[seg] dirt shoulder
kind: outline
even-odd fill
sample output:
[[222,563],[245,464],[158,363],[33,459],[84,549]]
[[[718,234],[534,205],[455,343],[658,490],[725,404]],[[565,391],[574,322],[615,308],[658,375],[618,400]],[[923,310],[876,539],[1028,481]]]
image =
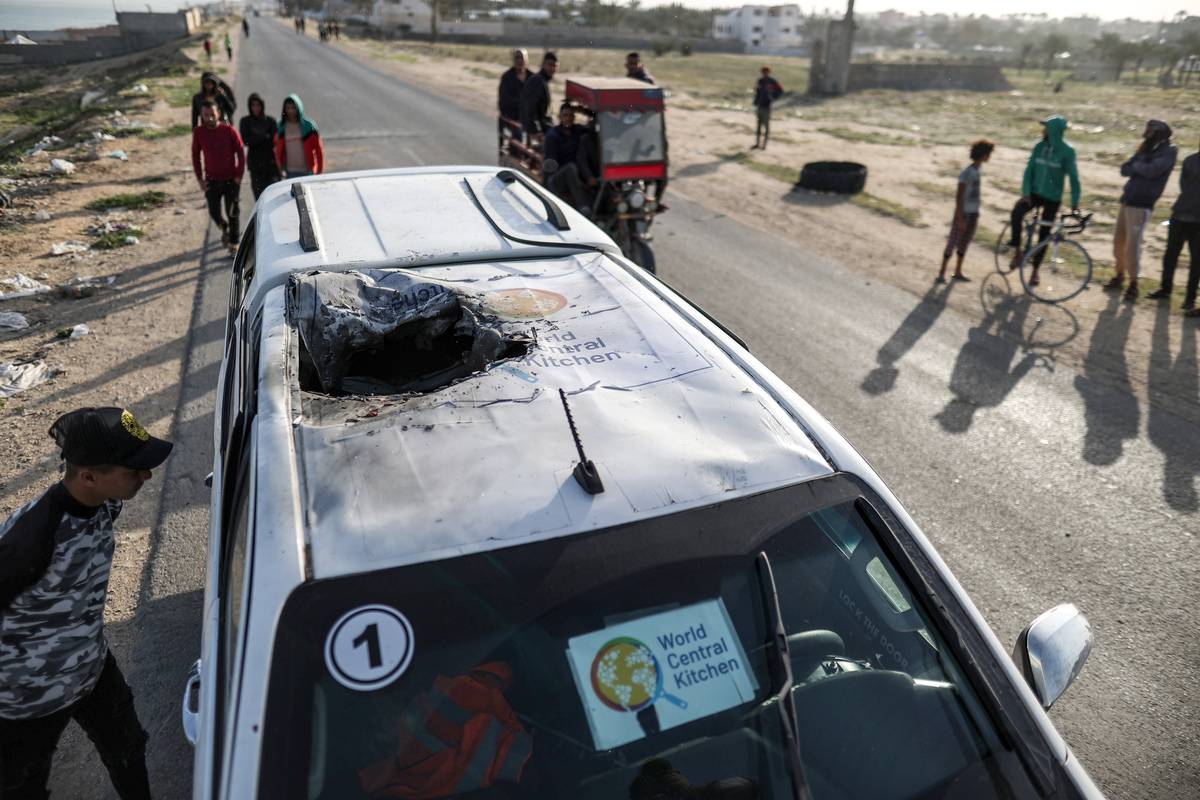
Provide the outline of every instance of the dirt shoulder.
[[[683,58],[676,55],[646,61],[668,92],[671,170],[670,194],[680,195],[748,225],[791,240],[807,253],[821,255],[922,297],[936,275],[953,211],[957,175],[965,164],[968,143],[985,135],[999,144],[985,171],[983,217],[964,269],[973,282],[954,287],[949,305],[974,319],[984,320],[1000,296],[1022,293],[1019,279],[997,275],[991,248],[1017,195],[1028,151],[1039,135],[1037,121],[1058,108],[1078,120],[1072,132],[1078,150],[1085,209],[1096,211],[1096,224],[1083,239],[1097,265],[1092,288],[1060,307],[1036,304],[1020,331],[1002,331],[1045,359],[1146,396],[1152,359],[1183,366],[1184,337],[1196,337],[1197,323],[1180,316],[1181,277],[1170,307],[1145,300],[1123,305],[1099,289],[1099,282],[1111,276],[1111,229],[1123,181],[1116,166],[1141,134],[1134,121],[1164,100],[1139,86],[1109,88],[1072,84],[1067,95],[1053,95],[1041,75],[1022,76],[1011,94],[871,92],[817,103],[794,95],[775,109],[769,149],[754,151],[754,116],[745,93],[730,92],[728,70],[736,68],[752,83],[756,60],[737,56]],[[338,45],[397,78],[431,88],[461,106],[493,114],[496,83],[505,66],[502,48],[344,40]],[[850,199],[792,189],[802,163],[827,159],[861,161],[870,171],[866,193]],[[619,74],[621,52],[564,50],[553,93],[561,98],[563,79],[585,74]],[[1174,177],[1155,214],[1143,257],[1143,291],[1157,288],[1166,229],[1160,227],[1178,190]],[[1200,420],[1196,381],[1180,379],[1156,386],[1151,399],[1190,419]],[[1178,142],[1194,142],[1200,127],[1200,91],[1172,97]],[[796,68],[775,71],[798,89],[806,71]],[[718,70],[720,77],[704,78],[704,69]]]

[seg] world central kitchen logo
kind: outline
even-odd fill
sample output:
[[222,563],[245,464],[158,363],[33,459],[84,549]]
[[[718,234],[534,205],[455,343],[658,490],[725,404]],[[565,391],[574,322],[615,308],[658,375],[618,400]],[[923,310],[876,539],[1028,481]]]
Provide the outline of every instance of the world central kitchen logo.
[[685,690],[718,678],[739,672],[743,669],[740,659],[732,655],[730,646],[724,635],[712,640],[705,625],[701,623],[679,630],[657,635],[656,640],[666,658],[661,660],[648,645],[637,639],[625,636],[612,639],[601,646],[592,662],[590,674],[593,691],[604,705],[615,711],[638,712],[662,698],[681,708],[688,708],[687,701],[671,692]]

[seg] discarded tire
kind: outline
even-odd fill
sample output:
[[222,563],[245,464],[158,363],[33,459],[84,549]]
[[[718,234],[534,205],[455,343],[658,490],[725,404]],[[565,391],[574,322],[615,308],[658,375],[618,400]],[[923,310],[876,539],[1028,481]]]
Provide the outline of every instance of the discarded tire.
[[824,161],[807,163],[802,170],[796,187],[817,191],[851,194],[856,194],[864,189],[868,170],[864,165],[854,162],[836,162]]

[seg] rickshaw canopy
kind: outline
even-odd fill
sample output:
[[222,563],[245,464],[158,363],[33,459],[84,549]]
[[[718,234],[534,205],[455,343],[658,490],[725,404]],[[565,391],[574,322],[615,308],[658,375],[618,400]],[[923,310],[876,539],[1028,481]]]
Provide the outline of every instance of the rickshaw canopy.
[[566,98],[594,112],[632,110],[645,111],[664,111],[663,90],[659,87],[629,78],[586,77],[566,80]]

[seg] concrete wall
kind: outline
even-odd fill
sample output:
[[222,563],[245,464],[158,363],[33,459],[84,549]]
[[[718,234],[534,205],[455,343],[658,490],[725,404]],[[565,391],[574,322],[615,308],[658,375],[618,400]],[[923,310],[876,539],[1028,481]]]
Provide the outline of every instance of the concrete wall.
[[173,13],[123,12],[119,11],[116,13],[118,25],[124,35],[143,35],[158,36],[164,39],[179,36],[185,36],[192,32],[188,26],[188,18],[183,12]]
[[165,44],[161,36],[123,36],[119,37],[105,37],[33,46],[0,44],[0,66],[47,66],[73,63],[124,56],[139,56],[164,46],[179,46],[185,42],[184,38],[168,40]]
[[[443,41],[474,44],[497,44],[526,47],[531,50],[531,58],[539,61],[541,50],[571,47],[584,47],[652,51],[656,42],[676,47],[683,42],[690,44],[694,52],[742,53],[746,50],[740,41],[688,38],[640,33],[623,29],[528,23],[505,20],[498,32],[480,33],[449,33],[460,23],[439,21],[439,39]],[[426,40],[430,37],[424,35],[408,34],[406,38]]]
[[906,64],[856,63],[850,65],[847,92],[876,88],[905,90],[956,89],[972,91],[1005,91],[1011,89],[998,64]]

